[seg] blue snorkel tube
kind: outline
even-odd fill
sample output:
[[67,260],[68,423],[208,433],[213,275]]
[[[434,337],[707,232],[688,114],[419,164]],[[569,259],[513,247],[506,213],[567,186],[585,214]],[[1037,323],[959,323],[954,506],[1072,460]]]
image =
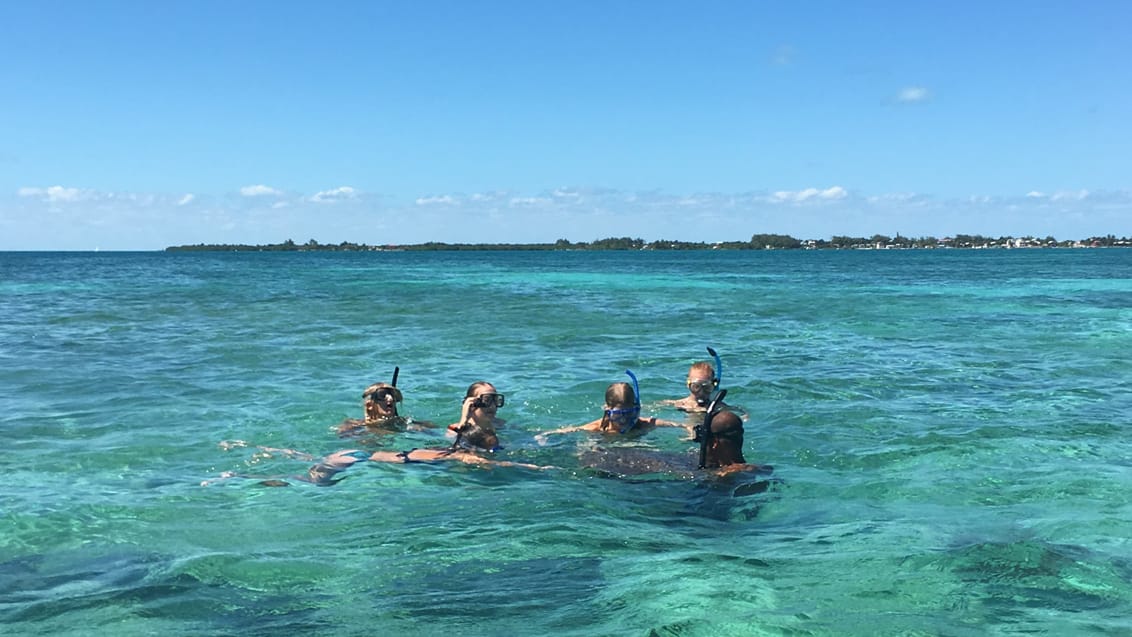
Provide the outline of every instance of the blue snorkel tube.
[[722,362],[720,357],[712,347],[708,346],[707,349],[708,353],[712,356],[715,362],[715,376],[714,381],[716,389],[720,387],[722,376]]
[[632,379],[635,398],[634,408],[636,409],[637,415],[632,424],[626,427],[619,428],[619,433],[623,434],[635,427],[639,419],[641,404],[638,380],[634,373],[627,369],[625,373]]

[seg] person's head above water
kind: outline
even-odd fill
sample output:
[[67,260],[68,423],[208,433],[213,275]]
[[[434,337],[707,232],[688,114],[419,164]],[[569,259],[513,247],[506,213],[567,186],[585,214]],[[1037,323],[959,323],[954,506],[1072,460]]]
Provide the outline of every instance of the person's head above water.
[[469,386],[465,394],[464,405],[467,410],[467,416],[478,423],[491,423],[495,419],[498,409],[505,404],[505,396],[498,392],[494,385],[486,381],[476,381]]
[[746,464],[743,453],[744,430],[741,418],[730,411],[720,411],[711,418],[711,444],[708,451],[708,466],[716,467],[737,464]]
[[603,430],[614,428],[622,432],[632,429],[636,424],[640,416],[640,407],[639,398],[632,384],[624,382],[617,382],[609,385],[605,393],[605,398],[601,428]]
[[456,430],[457,436],[454,446],[462,446],[466,448],[474,448],[493,452],[500,449],[499,439],[497,433],[489,427],[469,422]]
[[403,397],[401,392],[398,388],[383,382],[378,382],[366,388],[363,392],[363,403],[366,422],[378,422],[398,417],[397,403],[401,402]]
[[711,363],[706,361],[701,361],[693,364],[689,369],[686,383],[690,396],[700,406],[705,406],[711,401],[711,397],[718,384],[716,372]]

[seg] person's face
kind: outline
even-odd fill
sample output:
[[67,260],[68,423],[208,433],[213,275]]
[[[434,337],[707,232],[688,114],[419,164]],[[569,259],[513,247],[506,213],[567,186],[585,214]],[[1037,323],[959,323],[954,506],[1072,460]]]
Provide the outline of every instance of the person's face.
[[494,418],[497,412],[498,408],[504,401],[503,395],[498,393],[495,387],[490,385],[484,385],[475,390],[473,396],[473,411],[478,412],[488,417]]
[[611,405],[605,405],[605,415],[612,424],[618,429],[622,431],[627,431],[635,425],[640,415],[640,407],[634,403],[618,402]]
[[712,441],[710,449],[710,458],[714,460],[714,464],[724,466],[738,462],[738,455],[736,452],[736,447],[733,442],[717,439]]
[[397,393],[389,388],[380,388],[365,397],[365,407],[368,418],[375,419],[397,416],[396,404],[397,400]]
[[702,372],[690,372],[686,382],[687,387],[691,396],[695,398],[698,404],[702,405],[706,405],[710,400],[711,395],[714,389],[714,383],[710,374],[706,374]]

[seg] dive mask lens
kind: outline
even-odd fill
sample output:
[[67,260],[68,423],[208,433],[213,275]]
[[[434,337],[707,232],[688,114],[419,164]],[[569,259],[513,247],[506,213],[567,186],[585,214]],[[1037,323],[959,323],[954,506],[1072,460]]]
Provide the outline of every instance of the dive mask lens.
[[617,424],[619,432],[623,434],[633,429],[639,421],[640,410],[640,406],[637,405],[633,407],[624,409],[619,408],[606,410],[607,416],[611,422]]
[[611,420],[622,422],[629,422],[637,420],[640,414],[640,406],[634,406],[634,407],[622,409],[610,409],[606,412]]
[[397,390],[388,388],[383,388],[375,391],[369,395],[369,399],[374,402],[386,402],[391,395],[394,402],[401,402],[401,395]]
[[492,407],[499,408],[504,406],[505,398],[503,394],[485,394],[478,397],[475,404],[479,407]]
[[699,381],[688,381],[687,384],[688,389],[693,391],[698,390],[709,390],[714,388],[714,381],[705,381],[701,380]]

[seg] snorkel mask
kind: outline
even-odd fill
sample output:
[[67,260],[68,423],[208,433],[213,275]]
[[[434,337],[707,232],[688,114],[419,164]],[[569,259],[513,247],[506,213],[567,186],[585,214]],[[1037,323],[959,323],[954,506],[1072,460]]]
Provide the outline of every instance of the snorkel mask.
[[[715,363],[714,376],[711,382],[711,386],[713,390],[720,386],[722,374],[722,363],[720,357],[713,348],[707,346],[707,351],[713,358]],[[705,399],[697,396],[697,405],[704,406],[710,403],[712,399],[712,392],[708,392]],[[693,388],[693,383],[688,383],[689,390]]]
[[493,393],[491,394],[486,394],[476,397],[472,405],[473,408],[495,407],[496,409],[503,407],[505,403],[505,395],[497,393]]
[[369,388],[363,394],[363,399],[375,402],[384,403],[389,395],[392,395],[394,403],[402,402],[403,397],[401,392],[396,386],[399,371],[399,367],[395,367],[390,384],[380,383],[376,383]]
[[609,409],[605,410],[605,415],[609,418],[610,422],[618,422],[618,432],[623,434],[633,429],[638,424],[641,408],[639,386],[637,378],[631,370],[626,370],[626,374],[632,379],[634,394],[634,406],[630,408]]

